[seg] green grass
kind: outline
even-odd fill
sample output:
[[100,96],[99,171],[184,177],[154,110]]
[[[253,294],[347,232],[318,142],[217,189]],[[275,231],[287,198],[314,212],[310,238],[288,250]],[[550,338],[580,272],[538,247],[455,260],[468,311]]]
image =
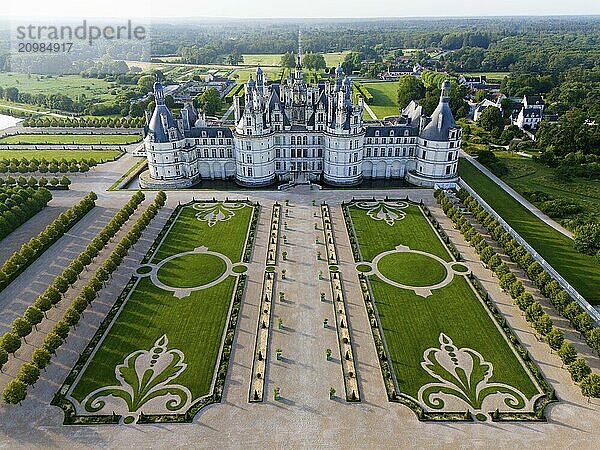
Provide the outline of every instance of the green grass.
[[225,261],[218,257],[213,255],[199,253],[201,254],[187,254],[173,259],[161,266],[157,274],[159,280],[169,286],[185,288],[199,286],[210,283],[218,279],[226,271],[227,267]]
[[468,161],[462,158],[459,162],[459,172],[462,178],[499,214],[550,264],[589,302],[593,304],[600,304],[600,265],[590,256],[577,252],[573,247],[573,241],[538,218]]
[[377,265],[380,273],[389,279],[403,285],[412,286],[431,286],[439,283],[443,281],[447,274],[446,267],[431,257],[415,253],[403,252],[389,254],[380,259]]
[[369,105],[378,118],[381,119],[386,116],[399,115],[399,106],[403,109],[406,105],[398,105],[397,98],[398,81],[391,81],[389,82],[383,82],[363,83],[363,86],[373,95],[373,99]]
[[[188,297],[176,299],[172,293],[157,288],[148,277],[141,279],[122,309],[72,393],[73,397],[80,402],[90,392],[100,387],[116,384],[114,371],[116,365],[121,363],[128,354],[139,349],[150,349],[156,340],[165,333],[169,341],[168,348],[176,348],[184,352],[187,369],[173,381],[188,387],[195,398],[208,394],[213,376],[234,288],[236,278],[231,276],[212,288],[192,292]],[[240,261],[253,208],[247,207],[237,211],[233,218],[210,227],[195,218],[196,211],[189,207],[184,207],[180,215],[156,253],[159,259],[203,245],[214,251],[226,254],[235,262]],[[197,267],[186,267],[182,270],[198,270]],[[230,238],[223,239],[224,234]]]
[[39,159],[43,158],[47,160],[55,159],[59,160],[64,158],[68,160],[75,159],[79,161],[92,158],[98,162],[102,162],[111,161],[120,156],[121,152],[114,150],[63,150],[59,149],[53,150],[8,150],[0,149],[0,159],[6,158],[10,159],[15,158],[19,159],[24,158],[29,160],[34,158]]
[[[494,365],[494,373],[490,381],[507,383],[518,389],[529,398],[538,393],[538,389],[503,336],[464,276],[455,275],[451,283],[440,289],[433,290],[430,296],[423,298],[412,291],[391,286],[373,274],[369,279],[396,377],[401,391],[415,398],[423,385],[435,381],[421,366],[424,350],[433,347],[439,347],[439,334],[444,333],[452,339],[457,347],[470,347],[481,353],[485,359]],[[410,205],[405,211],[407,216],[390,226],[383,221],[376,221],[367,216],[367,212],[352,206],[350,212],[363,258],[368,261],[381,252],[403,245],[437,255],[448,261],[452,260],[436,233],[416,205]],[[418,281],[422,285],[434,278],[420,263],[418,268],[409,261],[390,261],[389,270]]]
[[[566,199],[581,205],[580,215],[586,219],[593,219],[600,220],[600,185],[598,181],[581,178],[576,178],[568,182],[557,179],[554,170],[530,158],[518,156],[513,153],[503,152],[494,152],[509,169],[509,174],[501,178],[520,194],[536,191],[545,193],[556,199]],[[557,220],[570,228],[568,221]]]
[[19,134],[17,135],[7,136],[0,138],[0,144],[79,144],[83,145],[98,144],[104,144],[125,145],[141,141],[141,135],[135,134],[108,135],[100,134],[85,135],[79,134]]
[[434,254],[448,262],[452,260],[448,252],[442,243],[436,236],[431,228],[423,227],[424,216],[418,206],[410,205],[404,210],[406,217],[395,223],[403,226],[390,226],[384,221],[376,221],[367,216],[366,212],[354,206],[349,208],[357,238],[359,243],[368,242],[367,246],[360,245],[363,260],[369,261],[382,252],[395,249],[398,245],[407,245],[413,250],[423,251]]
[[370,265],[366,264],[360,264],[355,268],[360,272],[370,272],[372,269]]
[[63,94],[67,93],[70,97],[75,98],[84,95],[87,99],[91,98],[103,101],[109,100],[117,96],[110,93],[113,88],[119,90],[119,85],[113,82],[109,82],[103,79],[90,78],[86,78],[79,75],[45,75],[29,74],[13,72],[0,72],[0,84],[3,88],[16,87],[22,93],[26,93],[35,94],[42,93],[46,95],[55,94]]
[[369,276],[374,297],[397,380],[402,391],[416,398],[421,385],[437,381],[423,370],[420,364],[423,360],[423,352],[429,347],[439,347],[438,336],[442,332],[449,336],[457,347],[466,347],[473,348],[482,354],[484,358],[494,366],[494,373],[490,381],[507,383],[517,388],[529,398],[536,394],[538,390],[490,318],[464,277],[456,276],[451,284],[434,291],[432,295],[425,299],[410,291],[391,286],[374,276]]
[[[254,66],[258,65],[279,67],[280,65],[282,54],[244,54],[242,64]],[[323,54],[327,67],[331,67],[336,66],[343,61],[348,51],[341,52],[332,52]]]
[[472,72],[468,73],[464,73],[460,75],[469,76],[482,76],[480,75],[486,76],[488,82],[496,82],[500,83],[505,77],[509,77],[510,76],[510,72]]

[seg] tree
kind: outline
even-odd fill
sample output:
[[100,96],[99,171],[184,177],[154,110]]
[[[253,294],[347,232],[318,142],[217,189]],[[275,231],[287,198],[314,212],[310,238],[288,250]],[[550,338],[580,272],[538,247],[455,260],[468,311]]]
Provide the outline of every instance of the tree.
[[287,52],[282,55],[280,63],[281,67],[285,68],[290,69],[294,68],[296,64],[296,57],[294,53],[292,52]]
[[27,391],[27,386],[24,382],[19,379],[12,379],[7,385],[3,392],[3,399],[6,403],[13,404],[21,403],[20,402],[25,399]]
[[546,340],[548,344],[552,350],[556,351],[560,349],[564,341],[564,335],[562,331],[556,328],[552,328],[552,329],[546,336]]
[[54,353],[60,346],[63,342],[63,339],[54,332],[50,332],[46,337],[43,342],[43,347],[47,349],[50,353]]
[[22,365],[17,377],[19,379],[28,385],[33,385],[39,379],[40,373],[40,369],[36,366],[29,362],[27,362]]
[[398,104],[400,108],[404,108],[413,100],[421,100],[425,95],[425,87],[421,80],[411,75],[404,75],[399,78],[397,94]]
[[21,338],[24,338],[31,333],[32,329],[32,325],[24,318],[18,317],[12,323],[12,332]]
[[543,336],[545,336],[549,334],[553,328],[553,322],[548,314],[544,314],[536,320],[533,324],[534,329]]
[[41,323],[44,317],[43,312],[36,306],[32,305],[27,308],[23,316],[29,323],[37,328],[37,324]]
[[63,176],[60,180],[60,182],[59,182],[61,186],[69,186],[71,184],[71,180],[67,177],[63,175]]
[[243,61],[243,56],[236,50],[235,50],[227,56],[227,60],[228,64],[233,65],[238,65],[242,63]]
[[588,343],[596,352],[600,354],[600,327],[595,327],[588,333],[586,339]]
[[562,359],[563,364],[568,365],[572,363],[577,357],[577,351],[574,347],[572,343],[568,341],[564,341],[563,343],[557,352],[558,356]]
[[593,373],[586,375],[580,382],[580,387],[582,395],[588,398],[600,398],[600,375]]
[[35,349],[32,355],[32,360],[33,364],[41,370],[45,368],[48,364],[50,362],[51,356],[47,349],[42,347]]
[[578,358],[570,364],[569,363],[568,370],[573,381],[577,383],[581,381],[585,377],[591,373],[591,370],[589,366],[583,358]]
[[600,223],[596,222],[594,222],[576,227],[574,234],[574,248],[580,252],[592,255],[596,253],[600,248]]
[[196,101],[197,105],[203,109],[207,116],[213,116],[221,109],[222,103],[219,92],[214,88],[207,88],[203,93],[196,97]]
[[499,108],[493,107],[490,106],[484,109],[479,117],[477,121],[478,125],[479,125],[487,131],[492,132],[501,132],[504,126],[504,119],[502,113]]
[[3,366],[5,365],[8,360],[8,353],[4,348],[0,347],[0,371],[1,371]]
[[67,309],[64,315],[64,319],[67,324],[74,327],[76,326],[80,319],[80,315],[74,308],[71,308]]

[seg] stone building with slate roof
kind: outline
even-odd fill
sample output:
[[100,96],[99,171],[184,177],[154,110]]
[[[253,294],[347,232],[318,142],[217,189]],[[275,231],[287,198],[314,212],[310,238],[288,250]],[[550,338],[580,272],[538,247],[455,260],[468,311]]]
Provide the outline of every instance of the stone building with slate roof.
[[336,68],[334,81],[309,86],[304,82],[300,57],[296,69],[283,84],[269,82],[260,67],[245,85],[243,104],[239,97],[234,97],[234,126],[210,125],[191,103],[186,103],[179,119],[175,119],[164,103],[164,96],[161,82],[155,82],[156,107],[146,126],[144,142],[150,168],[140,176],[140,186],[151,188],[173,188],[193,186],[202,180],[231,179],[244,186],[266,186],[278,182],[290,181],[295,183],[320,182],[335,186],[359,185],[363,179],[405,179],[412,184],[431,187],[437,184],[455,182],[462,132],[454,120],[448,101],[450,81],[444,82],[439,104],[431,117],[426,117],[417,102],[411,102],[400,115],[380,123],[363,123],[363,98],[355,99],[351,79],[345,76],[341,67]]

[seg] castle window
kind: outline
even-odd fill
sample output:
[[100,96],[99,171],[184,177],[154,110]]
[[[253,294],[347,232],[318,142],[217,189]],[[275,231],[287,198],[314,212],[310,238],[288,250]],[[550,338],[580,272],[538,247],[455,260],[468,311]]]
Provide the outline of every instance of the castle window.
[[414,156],[414,149],[412,146],[409,150],[409,156]]
[[400,156],[400,148],[396,148],[395,151],[395,155],[396,157]]
[[404,132],[404,136],[409,136],[409,130],[405,130]]
[[291,145],[295,145],[296,142],[295,137],[296,136],[291,136]]
[[232,158],[233,157],[232,152],[232,151],[233,150],[229,149],[227,151],[227,156],[228,158]]
[[231,145],[231,139],[227,139],[226,143],[228,144],[226,145]]
[[376,157],[378,156],[378,150],[377,148],[373,148],[373,156]]
[[304,136],[302,140],[303,145],[307,145],[308,143],[308,141],[307,136]]
[[388,157],[391,157],[392,155],[392,153],[393,149],[391,148],[389,148],[388,151]]
[[322,149],[318,149],[318,156],[320,159],[323,155],[322,154]]
[[448,159],[446,160],[451,161],[452,161],[453,157],[453,153],[451,151],[448,155]]
[[348,176],[351,176],[351,167],[348,167]]
[[390,130],[390,134],[388,135],[393,136],[394,136],[394,131],[392,130]]
[[371,148],[367,148],[366,152],[366,156],[369,157],[371,157]]
[[277,170],[281,170],[281,164],[278,160],[275,164],[275,169]]
[[[207,133],[206,135],[206,131],[202,131],[202,137],[206,137]],[[204,143],[206,143],[205,141]]]
[[426,147],[427,147],[427,141],[424,141],[423,146]]
[[[203,142],[202,140],[203,145],[207,145],[208,141],[207,139],[203,139]],[[203,134],[204,136],[205,132],[203,132]]]
[[446,175],[449,175],[450,174],[451,166],[446,166]]
[[422,159],[426,159],[426,152],[427,151],[423,150],[422,155]]
[[252,125],[252,121],[250,117],[249,116],[246,120],[246,124],[247,126],[251,126]]
[[208,149],[204,149],[204,157],[207,158],[209,157],[209,151]]
[[353,175],[357,175],[357,166],[354,166],[353,169]]
[[323,113],[318,113],[318,121],[321,122],[323,121]]
[[309,149],[304,149],[303,151],[303,155],[302,155],[304,158],[308,158],[309,157],[308,150]]
[[358,152],[355,152],[353,156],[353,161],[356,162],[358,161]]
[[195,139],[195,144],[198,145],[199,143],[199,139]]
[[176,149],[176,143],[173,143],[173,149]]
[[401,138],[396,138],[396,144],[400,144],[401,142]]
[[450,148],[454,148],[454,142],[450,142]]
[[224,149],[220,149],[220,157],[223,158],[224,158],[225,154],[224,153]]
[[253,159],[251,154],[248,154],[246,160],[247,158],[247,163],[253,163]]
[[276,152],[276,158],[280,158],[280,149],[276,149],[275,154]]
[[251,145],[248,141],[246,144],[246,151],[251,151]]
[[219,145],[223,145],[223,139],[219,139]]
[[[218,131],[217,135],[218,137],[222,137],[222,131]],[[219,142],[222,143],[222,141]]]
[[278,122],[280,121],[280,117],[279,114],[275,114],[274,119],[277,123]]
[[248,175],[249,177],[253,176],[253,172],[251,167],[249,167],[248,170]]
[[291,151],[291,157],[294,158],[296,157],[296,150],[294,149],[289,150]]
[[406,156],[406,148],[403,148],[402,156]]
[[217,153],[216,149],[212,149],[212,157],[215,158],[217,157]]
[[[375,132],[375,136],[379,136],[380,135],[379,130],[376,130]],[[376,142],[374,143],[377,143],[377,139]]]
[[210,143],[211,145],[215,145],[216,141],[213,137],[211,140],[210,138]]

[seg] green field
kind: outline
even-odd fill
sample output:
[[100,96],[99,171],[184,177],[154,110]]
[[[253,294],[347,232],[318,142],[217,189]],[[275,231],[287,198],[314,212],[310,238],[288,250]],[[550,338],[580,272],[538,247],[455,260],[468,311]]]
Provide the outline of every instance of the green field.
[[[579,216],[586,220],[594,219],[600,221],[600,185],[598,181],[581,178],[575,178],[569,182],[558,179],[553,169],[546,166],[530,158],[519,156],[513,153],[495,151],[495,153],[509,169],[509,173],[501,178],[518,192],[526,197],[532,192],[542,192],[555,199],[564,199],[581,206],[577,214],[565,216],[565,219],[574,219]],[[559,216],[555,219],[565,226],[572,229],[568,220],[562,220]],[[534,203],[544,211],[544,204],[537,202]]]
[[[46,95],[53,94],[63,94],[68,93],[73,99],[83,94],[87,98],[91,98],[103,101],[108,100],[114,97],[110,92],[113,89],[118,88],[118,84],[101,79],[91,78],[86,78],[79,75],[42,75],[11,72],[0,72],[0,84],[3,88],[16,87],[20,92],[34,94],[42,93]],[[35,110],[35,107],[28,107]]]
[[[426,371],[422,365],[426,351],[440,346],[441,333],[445,334],[459,350],[449,354],[459,353],[466,348],[480,353],[484,360],[493,365],[493,374],[487,382],[508,385],[520,392],[528,401],[541,392],[509,344],[464,276],[455,274],[451,282],[423,297],[412,290],[391,286],[375,275],[368,276],[395,375],[401,392],[424,405],[419,393],[425,386],[440,381]],[[349,208],[361,252],[365,260],[370,260],[373,256],[401,245],[435,255],[449,262],[452,258],[416,204],[404,207],[405,217],[396,220],[391,225],[382,220],[375,220],[367,214],[366,208],[358,208],[355,204]],[[431,269],[431,257],[391,262],[386,268],[386,277],[393,276],[395,280],[418,280],[413,286],[421,286],[439,281],[441,274],[438,269]],[[469,384],[476,382],[475,363]],[[442,358],[437,361],[443,365]]]
[[600,267],[593,257],[577,252],[573,247],[573,241],[538,218],[468,161],[461,157],[459,164],[459,172],[461,177],[499,214],[550,264],[589,302],[593,304],[600,304]]
[[[399,115],[399,106],[397,100],[397,94],[398,84],[395,80],[388,82],[381,82],[363,83],[363,85],[373,96],[373,100],[368,104],[380,120],[386,116]],[[403,108],[407,105],[399,105]]]
[[19,134],[17,135],[5,136],[0,139],[0,144],[45,144],[98,145],[102,144],[107,145],[125,145],[141,141],[141,135],[135,134],[120,134],[116,135],[92,134],[90,135],[84,134]]
[[[254,66],[259,65],[263,67],[279,67],[280,65],[282,54],[243,54],[243,65],[249,65]],[[332,52],[323,54],[327,67],[331,67],[336,66],[343,61],[348,51],[342,52]]]
[[[429,286],[437,284],[443,281],[447,274],[446,268],[436,260],[422,254],[410,253],[393,253],[383,257],[377,265],[378,270],[389,279],[401,284],[413,286]],[[402,271],[398,271],[398,267],[403,267]]]
[[[169,386],[182,386],[190,390],[192,403],[201,397],[209,394],[237,276],[233,274],[215,286],[195,291],[182,298],[176,298],[171,291],[162,290],[153,283],[150,277],[143,277],[117,316],[83,374],[69,395],[77,402],[82,402],[88,394],[98,389],[118,385],[115,378],[115,367],[135,351],[151,349],[156,341],[164,335],[168,340],[167,350],[176,349],[181,351],[187,367],[169,382]],[[254,207],[245,205],[234,210],[234,215],[225,221],[218,221],[212,226],[198,218],[199,211],[191,206],[184,207],[175,223],[156,252],[152,262],[158,263],[167,256],[190,251],[202,246],[231,258],[234,263],[241,261],[248,228]],[[171,286],[198,286],[209,281],[206,274],[213,274],[222,269],[222,261],[216,264],[205,258],[200,261],[191,261],[186,257],[178,257],[171,261],[186,258],[176,264],[171,264],[160,279]],[[163,392],[162,408],[169,407]],[[226,234],[229,239],[221,239]],[[141,411],[149,411],[140,406]],[[206,273],[201,275],[203,268]]]
[[111,161],[121,155],[121,152],[114,150],[64,150],[60,149],[52,150],[8,150],[0,149],[0,159],[10,159],[14,158],[19,159],[24,158],[30,160],[35,158],[39,160],[43,158],[47,160],[56,159],[56,160],[65,159],[69,160],[74,159],[80,161],[84,159],[93,159],[98,162],[102,162]]
[[500,83],[505,77],[509,77],[510,76],[510,72],[473,72],[469,73],[463,73],[460,75],[469,76],[486,76],[488,82],[496,82]]

